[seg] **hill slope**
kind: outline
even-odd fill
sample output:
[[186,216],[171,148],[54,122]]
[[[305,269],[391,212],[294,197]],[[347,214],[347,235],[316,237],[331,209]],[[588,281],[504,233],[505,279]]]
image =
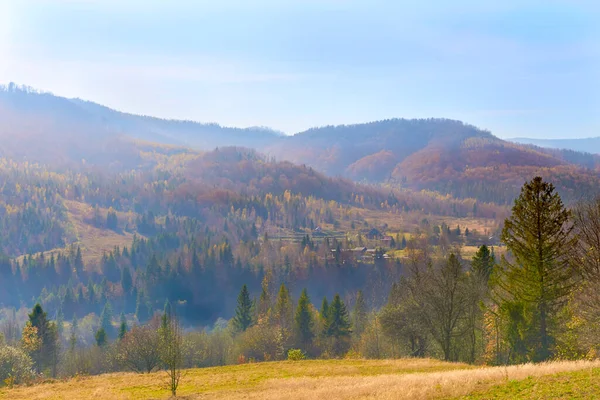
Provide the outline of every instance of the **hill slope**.
[[[255,149],[278,159],[306,165],[330,176],[341,176],[352,180],[420,190],[428,189],[462,198],[471,198],[508,204],[515,197],[524,181],[537,174],[555,182],[568,201],[582,195],[596,193],[599,186],[600,156],[566,150],[548,149],[504,141],[483,130],[459,121],[444,119],[393,119],[362,124],[333,126],[315,128],[290,136],[284,136],[268,129],[248,129],[228,128],[213,124],[168,120],[119,112],[95,103],[40,93],[28,88],[10,85],[0,90],[0,138],[3,142],[0,157],[70,166],[99,166],[122,170],[150,168],[157,163],[147,157],[149,152],[167,154],[235,145]],[[148,149],[148,142],[162,144]],[[243,174],[259,172],[238,170]],[[180,146],[174,150],[163,146]]]
[[458,121],[443,119],[410,120],[402,119],[393,119],[365,124],[317,128],[281,139],[266,150],[277,157],[312,166],[328,174],[345,176],[359,181],[382,182],[415,189],[429,189],[462,197],[471,197],[487,201],[510,203],[525,180],[538,173],[555,182],[565,196],[572,199],[578,194],[594,192],[598,182],[599,156],[563,150],[554,150],[504,141],[485,131]]
[[216,147],[236,145],[257,148],[277,138],[279,134],[271,130],[259,128],[243,129],[222,127],[216,124],[205,124],[189,121],[167,120],[124,113],[90,102],[56,96],[49,93],[38,92],[31,88],[11,84],[7,86],[0,86],[0,139],[3,143],[0,156],[54,163],[79,163],[83,158],[88,163],[106,166],[112,163],[120,163],[126,168],[133,168],[140,162],[133,141],[141,141],[211,150]]

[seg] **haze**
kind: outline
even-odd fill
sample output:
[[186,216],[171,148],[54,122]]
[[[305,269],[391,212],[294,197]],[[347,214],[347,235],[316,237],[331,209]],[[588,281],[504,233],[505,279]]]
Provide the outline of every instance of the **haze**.
[[599,7],[592,2],[578,1],[531,2],[507,1],[500,5],[484,5],[479,2],[422,2],[417,7],[411,2],[389,1],[252,1],[174,1],[49,1],[4,1],[0,6],[0,83],[12,81],[67,96],[88,99],[125,111],[154,116],[218,122],[230,126],[267,126],[290,133],[321,125],[360,122],[396,117],[416,118],[443,117],[463,120],[488,129],[500,137],[566,138],[599,136],[600,51]]

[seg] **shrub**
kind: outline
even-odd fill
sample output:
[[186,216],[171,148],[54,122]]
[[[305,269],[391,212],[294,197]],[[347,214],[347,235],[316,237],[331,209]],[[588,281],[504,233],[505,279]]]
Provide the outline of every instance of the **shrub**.
[[0,385],[5,384],[9,385],[22,383],[28,381],[34,377],[33,366],[33,362],[30,356],[26,354],[23,350],[9,346],[2,346],[0,349]]
[[305,354],[302,350],[298,349],[290,349],[287,355],[287,359],[291,361],[298,361],[307,359]]

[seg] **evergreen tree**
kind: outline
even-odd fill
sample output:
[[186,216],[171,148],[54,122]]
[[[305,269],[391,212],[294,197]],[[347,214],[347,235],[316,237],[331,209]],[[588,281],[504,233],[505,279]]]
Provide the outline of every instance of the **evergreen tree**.
[[123,291],[126,295],[129,294],[132,288],[133,284],[133,282],[131,274],[129,267],[125,266],[124,266],[121,271],[121,284]]
[[269,312],[271,308],[271,294],[270,296],[271,288],[271,272],[267,272],[263,278],[261,285],[261,293],[259,298],[258,311],[259,318],[263,318],[268,319],[269,317]]
[[366,302],[364,298],[362,290],[358,290],[356,301],[353,311],[352,317],[354,329],[354,333],[358,336],[362,334],[367,324],[368,314]]
[[84,265],[81,250],[82,249],[78,246],[74,261],[74,268],[80,278],[83,271]]
[[532,181],[525,184],[513,207],[511,217],[505,221],[501,237],[514,259],[511,263],[504,258],[500,287],[516,301],[524,303],[531,314],[530,319],[536,338],[533,350],[533,358],[536,362],[551,358],[553,342],[552,330],[559,308],[573,289],[575,275],[568,258],[571,248],[575,245],[576,239],[572,232],[573,227],[569,223],[570,213],[564,206],[553,185],[543,181],[542,177],[535,177]]
[[281,329],[287,331],[291,330],[293,322],[293,306],[290,293],[284,283],[280,287],[280,288],[275,306],[275,318],[277,323]]
[[313,331],[314,323],[310,300],[306,289],[304,289],[299,297],[298,304],[294,318],[294,323],[296,336],[304,351],[307,351],[313,339],[314,335]]
[[118,336],[119,340],[122,340],[125,336],[128,331],[128,327],[126,319],[124,314],[122,312],[121,314],[121,319],[120,317],[121,322],[120,323]]
[[111,302],[107,302],[104,307],[102,312],[100,316],[100,327],[104,332],[106,335],[110,335],[112,332],[112,318],[113,316],[112,307],[110,303]]
[[139,290],[137,294],[136,303],[136,309],[135,313],[138,320],[141,323],[145,322],[151,317],[152,313],[151,307],[148,302],[142,290]]
[[471,266],[474,273],[486,283],[488,282],[494,267],[495,263],[495,257],[488,247],[484,243],[478,250],[472,259]]
[[37,367],[38,371],[42,372],[49,368],[52,375],[56,375],[56,367],[58,359],[58,337],[56,325],[52,323],[48,320],[47,315],[43,310],[39,302],[37,303],[32,310],[28,317],[31,326],[37,329],[37,334],[40,345],[31,355]]
[[107,335],[105,330],[102,327],[96,332],[95,337],[95,338],[97,346],[102,347],[106,345],[107,343]]
[[243,332],[247,329],[252,325],[252,303],[248,289],[246,284],[244,284],[238,296],[237,303],[236,314],[233,319],[233,323],[234,329],[238,332]]
[[343,355],[348,349],[350,344],[349,340],[351,332],[348,312],[339,294],[336,294],[331,304],[328,309],[327,316],[327,325],[326,336],[332,339],[332,350],[335,355]]
[[106,221],[106,226],[107,228],[112,230],[116,230],[118,226],[118,220],[117,215],[114,209],[111,207],[108,211]]
[[75,348],[77,344],[78,332],[78,321],[76,315],[74,315],[72,321],[69,339],[69,347],[72,352]]

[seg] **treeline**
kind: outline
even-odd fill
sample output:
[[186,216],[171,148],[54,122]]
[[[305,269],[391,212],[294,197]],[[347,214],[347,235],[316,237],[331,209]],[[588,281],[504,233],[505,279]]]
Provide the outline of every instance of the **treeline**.
[[[289,287],[299,282],[279,283],[271,271],[264,274],[259,288],[252,290],[245,284],[241,285],[231,319],[218,321],[212,327],[181,334],[181,368],[287,359],[346,357],[387,358],[404,357],[435,357],[450,361],[500,365],[563,359],[596,358],[600,343],[595,331],[600,318],[597,285],[600,281],[599,265],[600,199],[567,210],[552,185],[537,177],[524,186],[502,231],[502,239],[509,252],[497,260],[494,250],[482,245],[470,262],[461,257],[460,247],[430,244],[426,235],[414,235],[406,244],[407,258],[403,275],[392,286],[385,304],[379,308],[361,289],[344,298],[338,294],[316,298],[318,306],[311,300],[311,290],[303,289],[296,296]],[[82,339],[81,326],[75,317],[68,325],[59,311],[55,322],[50,322],[39,304],[35,306],[21,332],[14,318],[2,324],[3,338],[9,343],[0,352],[12,352],[14,362],[33,366],[38,373],[53,375],[129,370],[146,373],[161,367],[161,322],[175,310],[179,311],[185,302],[167,302],[162,311],[154,309],[145,322],[122,315],[117,319],[110,303],[106,303],[99,318],[85,329],[92,329],[93,341]],[[221,248],[219,257],[229,258],[227,249]]]

